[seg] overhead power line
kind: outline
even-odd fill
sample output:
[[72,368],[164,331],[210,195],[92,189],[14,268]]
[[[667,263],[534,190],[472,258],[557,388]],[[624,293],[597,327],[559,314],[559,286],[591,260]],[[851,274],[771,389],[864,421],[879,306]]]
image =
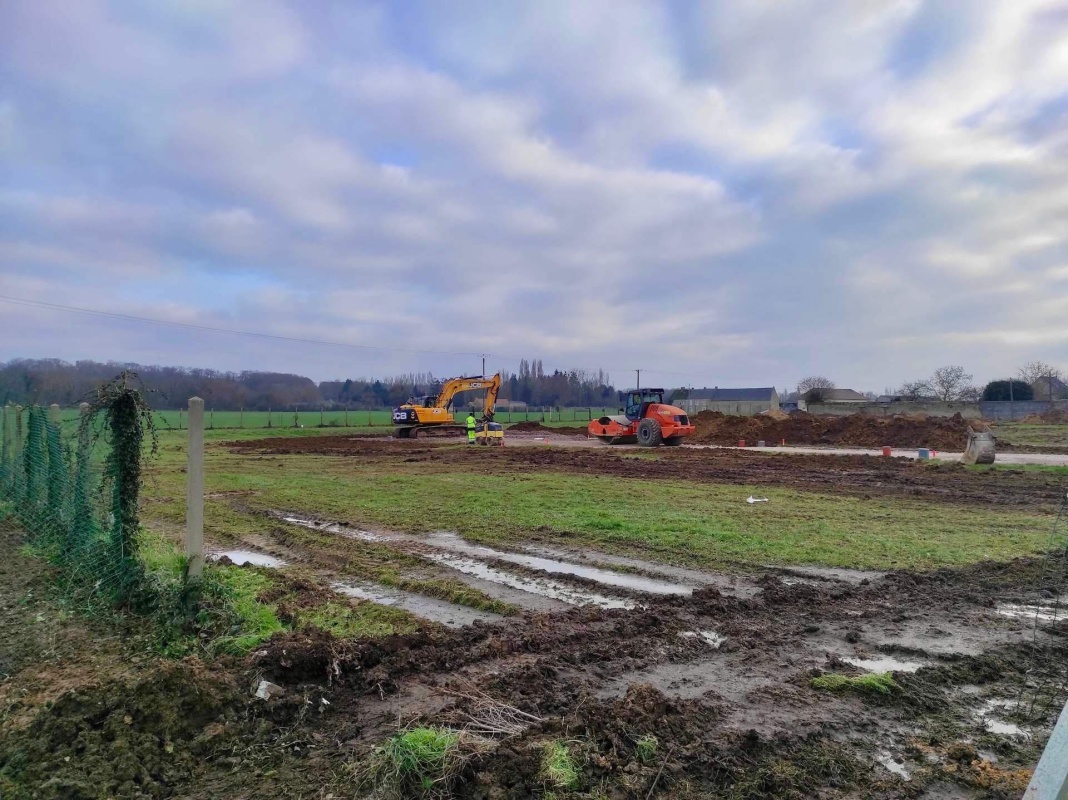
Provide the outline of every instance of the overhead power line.
[[[519,362],[524,356],[487,353],[483,351],[455,351],[409,348],[393,345],[362,344],[292,336],[204,325],[66,305],[24,298],[0,295],[0,302],[11,304],[110,319],[198,331],[267,340],[346,348],[365,351],[394,352],[449,356],[473,357],[485,359],[491,357],[501,360]],[[687,377],[684,373],[655,369],[646,370],[651,373]],[[608,371],[633,371],[633,369],[620,366],[602,368]],[[595,371],[588,368],[576,368],[588,372]]]
[[97,310],[0,295],[0,301],[24,306],[45,308],[53,310],[99,317],[208,332],[271,340],[388,352],[393,351],[426,354],[481,357],[483,352],[470,352],[431,350],[389,346],[362,344],[288,336],[283,335],[210,326]]

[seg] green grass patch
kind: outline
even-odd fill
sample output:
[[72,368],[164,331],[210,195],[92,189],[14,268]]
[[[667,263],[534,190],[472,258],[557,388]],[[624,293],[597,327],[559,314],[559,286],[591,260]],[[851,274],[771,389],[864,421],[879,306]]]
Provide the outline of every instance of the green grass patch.
[[653,762],[657,755],[659,744],[658,738],[654,735],[650,734],[645,734],[638,739],[636,745],[636,751],[639,759],[642,763],[647,765]]
[[[506,543],[539,539],[581,544],[674,562],[716,567],[731,563],[818,564],[867,568],[929,568],[1040,554],[1046,544],[1051,515],[1045,511],[963,506],[892,497],[864,498],[761,486],[694,485],[682,480],[646,480],[591,474],[569,474],[545,470],[473,475],[464,468],[443,463],[405,463],[402,457],[365,463],[355,458],[298,455],[262,457],[233,453],[218,445],[207,448],[207,492],[242,492],[239,505],[222,496],[207,501],[206,527],[221,536],[260,532],[271,524],[251,511],[281,509],[346,520],[353,524],[415,532],[449,529],[475,540]],[[145,515],[175,525],[182,519],[184,502],[184,446],[177,433],[164,433],[161,458],[149,477],[146,492],[154,495]],[[744,499],[751,493],[769,497],[769,503],[751,506]],[[352,571],[374,581],[379,576]],[[398,563],[395,553],[386,560]]]
[[370,758],[357,777],[361,784],[374,787],[379,795],[394,796],[398,798],[448,796],[451,788],[472,759],[492,747],[492,742],[469,734],[438,727],[423,727],[408,730],[394,735],[373,751]]
[[1068,425],[1062,424],[1035,424],[1012,422],[998,424],[991,428],[996,438],[1013,444],[1037,446],[1052,446],[1063,447],[1068,446]]
[[402,610],[369,602],[354,604],[336,600],[297,613],[298,625],[310,625],[330,633],[339,638],[372,638],[411,633],[418,629],[420,623],[410,614]]
[[580,781],[580,775],[576,764],[570,752],[565,743],[559,740],[554,740],[545,744],[542,755],[539,774],[540,779],[546,784],[556,789],[571,790],[578,788]]
[[893,680],[890,672],[869,674],[858,676],[847,676],[839,674],[829,674],[816,677],[811,679],[810,684],[814,689],[836,692],[851,692],[870,695],[890,695],[900,690],[900,686]]
[[258,596],[272,586],[272,578],[266,571],[231,565],[209,565],[204,568],[209,581],[213,580],[222,590],[221,594],[236,617],[240,632],[220,637],[215,644],[218,650],[237,654],[246,653],[271,636],[286,629],[272,606],[259,602]]
[[965,468],[971,471],[984,472],[1003,472],[1010,471],[1051,473],[1057,475],[1068,475],[1068,466],[1041,464],[1023,464],[1001,463],[996,462],[991,465],[965,465]]

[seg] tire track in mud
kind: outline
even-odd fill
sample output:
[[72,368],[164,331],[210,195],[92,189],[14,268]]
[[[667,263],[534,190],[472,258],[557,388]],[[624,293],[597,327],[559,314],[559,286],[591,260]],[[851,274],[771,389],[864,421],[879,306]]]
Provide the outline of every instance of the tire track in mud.
[[[319,520],[282,512],[269,512],[269,516],[285,523],[354,540],[385,544],[397,550],[448,570],[451,575],[497,599],[515,604],[528,611],[559,611],[571,606],[591,605],[607,609],[617,608],[632,609],[640,605],[643,598],[660,595],[690,596],[697,582],[685,584],[671,580],[621,572],[550,557],[546,554],[520,553],[473,544],[450,532],[440,532],[423,537],[393,532],[372,532],[330,521]],[[428,607],[419,615],[434,621],[445,622],[438,610]],[[708,583],[715,582],[710,575]]]

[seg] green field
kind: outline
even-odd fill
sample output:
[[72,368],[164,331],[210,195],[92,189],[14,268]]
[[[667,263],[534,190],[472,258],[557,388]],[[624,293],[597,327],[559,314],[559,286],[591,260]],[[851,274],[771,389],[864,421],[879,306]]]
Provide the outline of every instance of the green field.
[[[212,430],[227,429],[282,429],[294,430],[314,428],[372,428],[385,429],[392,428],[392,409],[273,411],[214,411],[207,407],[205,411],[205,427]],[[551,411],[498,411],[495,420],[504,424],[533,421],[552,426],[581,425],[605,413],[613,413],[612,409],[569,408]],[[188,427],[188,415],[186,411],[167,410],[155,412],[158,428],[182,430]],[[65,425],[74,425],[79,417],[77,409],[63,409],[62,416]]]
[[[408,463],[399,455],[366,463],[357,458],[299,455],[258,458],[221,447],[233,432],[208,433],[206,523],[208,535],[225,540],[257,533],[271,524],[256,511],[285,510],[367,526],[413,532],[451,530],[480,541],[518,544],[532,539],[650,556],[670,562],[712,566],[734,563],[819,564],[875,568],[907,567],[926,568],[1039,553],[1048,543],[1050,518],[1042,512],[969,507],[889,497],[861,498],[781,488],[696,484],[675,480],[645,480],[544,470],[474,475],[449,461]],[[161,458],[149,471],[146,511],[149,519],[176,530],[184,514],[183,435],[164,431]],[[752,506],[743,501],[750,492],[768,496],[769,504]]]
[[1068,425],[1060,424],[1034,424],[1014,422],[1010,423],[1001,423],[991,428],[997,438],[1016,445],[1068,447]]

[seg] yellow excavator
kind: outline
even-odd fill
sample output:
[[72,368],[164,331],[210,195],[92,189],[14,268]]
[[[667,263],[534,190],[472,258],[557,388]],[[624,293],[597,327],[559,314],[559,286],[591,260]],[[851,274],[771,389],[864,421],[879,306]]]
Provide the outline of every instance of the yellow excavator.
[[[457,377],[446,381],[438,394],[411,399],[406,403],[394,409],[392,416],[398,438],[416,438],[429,432],[452,433],[466,431],[466,424],[454,418],[451,407],[454,398],[460,393],[481,390],[485,391],[482,417],[479,421],[478,430],[483,433],[491,428],[495,405],[501,384],[500,373],[490,376]],[[492,425],[497,430],[500,426]]]

